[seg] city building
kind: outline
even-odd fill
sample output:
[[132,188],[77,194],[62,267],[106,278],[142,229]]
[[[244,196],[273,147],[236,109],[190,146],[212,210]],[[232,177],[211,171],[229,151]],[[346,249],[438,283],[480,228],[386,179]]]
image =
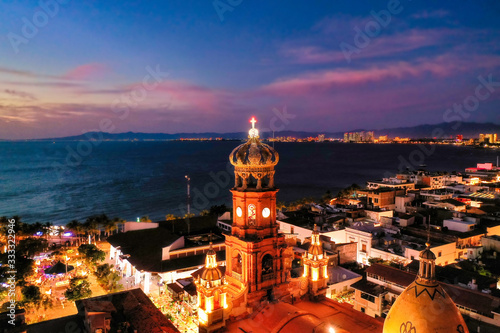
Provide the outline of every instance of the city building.
[[492,133],[488,134],[479,134],[479,143],[493,144],[498,142],[496,133]]
[[366,199],[366,207],[372,209],[395,209],[396,197],[405,195],[405,190],[398,187],[386,187],[383,185],[380,187],[375,187],[373,182],[371,182],[368,188],[364,190],[358,190],[357,195],[359,199]]
[[[107,241],[110,245],[109,260],[124,277],[129,278],[132,285],[140,286],[146,294],[150,293],[152,285],[157,286],[163,282],[172,283],[181,278],[190,277],[191,273],[200,268],[204,263],[205,255],[210,249],[210,239],[214,240],[213,248],[218,252],[220,257],[224,258],[225,245],[221,236],[206,233],[187,235],[180,235],[169,230],[169,225],[160,223],[156,228],[139,229],[116,234],[108,237]],[[199,222],[196,227],[200,228],[205,223],[215,225],[207,219],[194,218],[192,222]],[[177,221],[177,228],[181,228],[180,221]],[[152,280],[155,275],[155,281]]]
[[385,179],[376,181],[368,181],[367,184],[367,189],[372,190],[382,188],[399,189],[410,190],[415,189],[415,183],[395,178],[389,178]]
[[119,332],[175,333],[181,333],[154,304],[141,289],[132,289],[126,291],[95,297],[79,300],[75,302],[78,312],[77,314],[56,319],[45,321],[27,326],[27,332],[31,333],[64,332],[98,332],[102,333]]
[[357,143],[366,142],[374,142],[374,132],[372,131],[364,132],[366,131],[363,131],[359,132],[348,132],[344,133],[344,142],[353,142]]

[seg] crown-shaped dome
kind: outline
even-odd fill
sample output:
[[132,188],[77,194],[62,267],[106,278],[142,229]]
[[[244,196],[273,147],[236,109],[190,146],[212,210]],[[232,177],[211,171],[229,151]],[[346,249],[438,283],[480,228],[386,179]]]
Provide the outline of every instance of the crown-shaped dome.
[[254,166],[258,167],[267,166],[273,166],[277,164],[279,158],[277,152],[273,148],[266,144],[260,142],[259,137],[249,137],[249,140],[245,143],[235,148],[231,153],[229,158],[231,163],[236,166]]
[[[251,120],[252,124],[252,128],[250,129],[247,142],[236,147],[229,156],[230,163],[235,166],[235,188],[242,190],[261,190],[265,188],[271,189],[274,188],[274,166],[279,162],[279,155],[276,150],[268,145],[261,142],[259,138],[259,133],[255,126],[256,120],[253,116]],[[267,183],[263,184],[263,180],[267,180]],[[255,184],[251,181],[256,180]]]

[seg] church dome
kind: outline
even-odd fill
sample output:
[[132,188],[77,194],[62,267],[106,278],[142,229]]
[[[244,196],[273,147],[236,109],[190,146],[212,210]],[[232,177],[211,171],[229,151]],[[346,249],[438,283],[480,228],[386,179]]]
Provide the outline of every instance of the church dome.
[[427,244],[427,248],[420,253],[420,269],[416,280],[407,287],[396,300],[392,306],[384,323],[383,333],[439,333],[452,332],[469,333],[467,327],[456,305],[435,278],[435,255],[430,249],[430,244]]
[[222,278],[222,272],[216,267],[214,268],[205,268],[201,276],[202,279],[206,281],[211,282],[219,280]]
[[258,167],[267,166],[271,167],[277,164],[279,159],[279,155],[273,148],[259,141],[259,131],[254,127],[257,121],[254,117],[249,121],[252,122],[252,127],[249,131],[248,140],[247,142],[236,147],[231,153],[229,157],[231,164],[242,167],[247,166],[247,167],[251,166]]
[[274,189],[274,166],[279,162],[279,155],[276,150],[268,145],[261,142],[259,138],[259,131],[255,128],[256,118],[251,118],[252,127],[249,131],[248,140],[246,143],[240,145],[233,150],[229,156],[229,161],[235,168],[235,188],[242,190],[262,190],[265,188],[270,189]]
[[423,259],[431,260],[435,260],[436,258],[435,254],[430,250],[430,244],[426,242],[427,248],[421,252],[420,253],[420,258]]
[[310,245],[309,249],[308,250],[308,254],[309,254],[315,257],[320,256],[323,254],[323,250],[321,245]]
[[215,286],[220,284],[223,275],[217,264],[216,253],[212,246],[212,242],[210,242],[210,246],[206,256],[206,261],[205,266],[201,274],[201,278],[204,282],[209,284],[211,286]]
[[252,137],[245,143],[240,145],[233,150],[230,155],[229,159],[232,164],[236,166],[255,166],[259,167],[264,166],[273,166],[277,164],[279,158],[277,152],[273,148],[268,145],[261,142],[258,137]]

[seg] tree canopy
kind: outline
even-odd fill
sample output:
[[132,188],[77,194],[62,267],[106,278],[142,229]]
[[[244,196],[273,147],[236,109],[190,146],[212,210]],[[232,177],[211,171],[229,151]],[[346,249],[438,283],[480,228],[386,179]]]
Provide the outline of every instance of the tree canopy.
[[70,280],[70,284],[68,288],[64,294],[67,300],[71,301],[75,301],[81,299],[87,298],[91,296],[92,292],[90,287],[90,283],[87,278],[79,277],[75,277]]
[[105,260],[105,252],[101,250],[96,246],[93,244],[83,244],[78,247],[78,249],[79,253],[83,255],[85,259],[94,264],[95,264],[104,260]]

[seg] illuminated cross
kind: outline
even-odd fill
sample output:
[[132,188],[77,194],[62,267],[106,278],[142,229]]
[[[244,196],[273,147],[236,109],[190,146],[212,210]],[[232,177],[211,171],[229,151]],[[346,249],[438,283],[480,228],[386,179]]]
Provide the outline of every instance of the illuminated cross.
[[249,131],[249,137],[252,138],[258,138],[259,134],[258,130],[255,127],[255,123],[258,121],[254,118],[256,117],[252,117],[250,121],[252,123],[252,127]]
[[255,128],[255,123],[258,121],[254,118],[256,117],[251,117],[253,118],[249,121],[252,123],[252,128]]

